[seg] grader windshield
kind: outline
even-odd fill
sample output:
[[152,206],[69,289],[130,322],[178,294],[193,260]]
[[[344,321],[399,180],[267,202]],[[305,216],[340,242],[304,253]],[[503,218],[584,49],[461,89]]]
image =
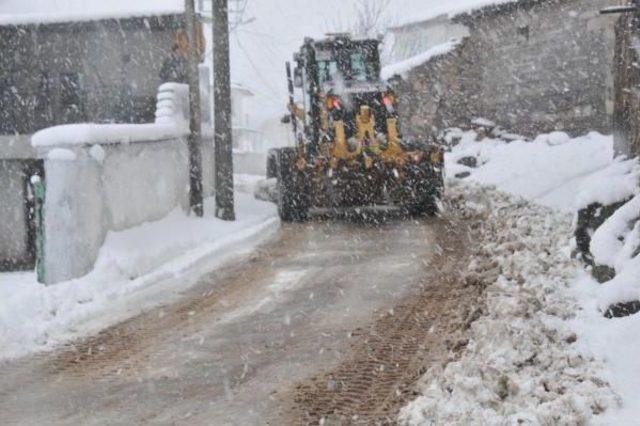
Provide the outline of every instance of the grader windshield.
[[370,41],[362,42],[350,42],[346,45],[338,42],[334,45],[321,45],[317,52],[317,59],[320,84],[340,82],[340,80],[358,82],[377,82],[379,79],[379,58],[377,46],[372,46]]

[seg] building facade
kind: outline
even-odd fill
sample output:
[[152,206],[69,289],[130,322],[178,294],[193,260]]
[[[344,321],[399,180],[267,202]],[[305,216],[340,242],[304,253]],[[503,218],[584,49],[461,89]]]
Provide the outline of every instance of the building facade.
[[406,134],[416,137],[435,136],[442,128],[467,125],[475,117],[487,118],[512,131],[529,136],[554,130],[563,130],[575,135],[592,130],[610,133],[613,108],[613,62],[615,17],[599,15],[599,9],[611,4],[610,0],[521,0],[516,2],[492,6],[444,20],[440,18],[420,24],[412,24],[413,33],[434,26],[449,27],[449,33],[463,25],[469,33],[452,52],[436,57],[409,72],[406,77],[392,80],[401,97],[401,109],[409,119],[404,128]]
[[169,15],[40,24],[17,24],[0,26],[0,39],[3,43],[0,58],[0,135],[31,134],[38,130],[54,125],[83,122],[108,123],[140,123],[153,121],[157,89],[162,82],[163,69],[171,62],[172,48],[176,45],[177,37],[184,25],[183,15]]
[[25,22],[0,24],[0,260],[0,271],[34,267],[35,256],[34,190],[30,183],[32,176],[37,175],[45,179],[43,163],[31,146],[30,136],[37,131],[55,125],[86,122],[101,123],[142,123],[154,121],[158,88],[164,80],[173,79],[180,73],[180,49],[184,49],[183,31],[184,23],[183,14],[177,14],[63,22],[35,23]]

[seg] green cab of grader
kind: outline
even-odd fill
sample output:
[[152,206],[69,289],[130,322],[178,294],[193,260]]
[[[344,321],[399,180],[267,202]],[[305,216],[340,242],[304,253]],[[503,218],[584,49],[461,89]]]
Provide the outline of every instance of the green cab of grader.
[[284,121],[291,124],[296,146],[273,149],[268,154],[267,177],[277,180],[276,197],[280,216],[284,221],[304,221],[314,209],[334,211],[381,206],[396,208],[413,215],[435,213],[438,201],[443,192],[444,153],[441,147],[423,142],[403,140],[400,130],[396,95],[380,77],[381,71],[379,50],[380,42],[372,39],[358,40],[346,34],[333,34],[322,40],[306,39],[299,52],[294,55],[295,67],[292,72],[290,62],[286,67],[289,86],[289,113]]

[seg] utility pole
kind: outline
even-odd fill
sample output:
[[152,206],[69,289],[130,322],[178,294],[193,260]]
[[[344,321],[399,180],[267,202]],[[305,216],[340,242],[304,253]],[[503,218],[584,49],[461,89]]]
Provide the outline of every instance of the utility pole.
[[187,57],[188,67],[189,102],[190,112],[190,132],[188,138],[189,164],[189,192],[190,208],[198,217],[202,217],[204,213],[203,202],[202,163],[202,136],[201,129],[202,117],[201,112],[199,68],[198,66],[200,61],[199,46],[200,40],[197,22],[194,0],[185,0],[185,12],[186,30],[188,41],[188,53]]
[[215,154],[215,181],[216,217],[229,221],[235,220],[232,144],[232,140],[230,70],[229,35],[229,10],[227,0],[213,0],[213,23],[214,101],[214,132]]

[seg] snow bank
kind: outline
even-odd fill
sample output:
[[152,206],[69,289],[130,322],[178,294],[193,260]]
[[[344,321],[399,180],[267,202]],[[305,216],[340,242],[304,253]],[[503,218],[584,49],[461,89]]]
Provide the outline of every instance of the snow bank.
[[32,138],[32,145],[37,148],[70,145],[90,145],[100,143],[106,144],[175,139],[186,135],[185,129],[172,124],[89,124],[75,124],[56,126],[42,130],[34,134]]
[[620,273],[624,268],[626,263],[633,257],[634,253],[640,246],[638,231],[640,224],[640,194],[619,209],[601,226],[596,231],[592,237],[590,248],[595,260],[597,264],[610,266]]
[[[556,132],[539,136],[533,142],[519,141],[508,142],[504,140],[488,138],[477,142],[477,135],[474,131],[464,132],[457,129],[453,132],[449,132],[445,138],[450,144],[454,138],[459,141],[446,156],[448,177],[452,177],[461,173],[470,173],[470,179],[481,184],[494,185],[503,191],[526,198],[541,204],[568,212],[573,212],[578,201],[576,197],[587,180],[596,173],[604,170],[611,165],[613,157],[613,137],[592,133],[572,139],[564,133]],[[478,167],[474,168],[457,163],[466,156],[477,159]]]
[[[622,398],[622,405],[619,409],[606,411],[598,423],[604,425],[635,425],[640,417],[640,405],[638,401],[638,384],[640,380],[640,344],[640,315],[634,315],[622,318],[608,319],[603,316],[602,308],[606,303],[603,292],[607,293],[609,284],[602,285],[585,273],[574,282],[570,290],[570,296],[578,299],[581,307],[576,316],[569,324],[578,334],[577,347],[584,356],[603,360],[606,368],[600,374]],[[635,274],[635,280],[640,276],[640,270],[637,258],[635,264],[627,270],[625,279],[630,278]],[[617,294],[612,300],[618,299],[621,294]]]
[[640,297],[640,195],[636,195],[633,199],[622,206],[598,228],[592,237],[590,248],[596,264],[608,266],[614,270],[616,274],[615,278],[603,284],[597,293],[598,307],[601,312],[605,312],[613,305],[639,301]]
[[570,216],[490,190],[469,186],[453,186],[449,191],[462,192],[468,207],[483,217],[484,226],[482,242],[467,270],[467,282],[486,286],[486,314],[471,325],[469,345],[463,354],[444,368],[432,367],[424,377],[420,389],[422,395],[401,411],[400,422],[410,425],[445,424],[476,425],[530,424],[585,424],[598,421],[601,413],[618,408],[621,401],[602,378],[603,364],[580,352],[582,336],[568,322],[579,309],[578,300],[568,295],[568,288],[574,279],[577,267],[570,259],[566,246],[572,233]]
[[[73,339],[88,335],[139,313],[153,306],[173,300],[203,275],[222,263],[249,251],[272,233],[279,223],[274,205],[254,200],[251,195],[237,194],[237,222],[223,222],[209,215],[202,219],[186,216],[179,208],[164,219],[121,232],[110,232],[101,250],[94,271],[83,278],[48,287],[37,284],[35,274],[0,274],[0,359],[17,357],[33,351],[45,350]],[[213,212],[213,199],[207,199],[206,212]]]
[[454,39],[446,43],[432,47],[427,51],[398,63],[385,66],[380,73],[383,80],[387,80],[397,75],[406,78],[407,74],[413,69],[426,63],[436,57],[444,55],[451,52],[462,42]]
[[585,208],[594,203],[598,203],[605,206],[629,199],[640,192],[640,160],[636,159],[630,160],[626,160],[623,158],[617,158],[614,162],[600,172],[594,174],[583,182],[582,186],[578,194],[577,200],[576,209],[580,209]]
[[[522,142],[508,143],[493,138],[478,142],[476,133],[459,130],[448,132],[445,139],[453,148],[447,159],[450,176],[467,171],[472,181],[497,185],[501,189],[571,213],[594,203],[609,204],[635,197],[615,214],[593,235],[592,248],[598,263],[615,268],[618,276],[601,286],[579,267],[570,265],[564,244],[570,237],[569,219],[533,206],[522,212],[520,221],[531,226],[531,234],[550,239],[551,244],[531,246],[536,249],[524,257],[536,264],[534,254],[550,266],[548,270],[531,280],[529,265],[524,288],[537,281],[539,287],[531,289],[531,298],[522,303],[537,305],[545,315],[534,314],[524,322],[511,316],[508,309],[523,299],[507,292],[513,289],[502,276],[490,289],[488,304],[496,312],[493,325],[500,327],[499,319],[509,326],[490,330],[481,323],[473,326],[474,339],[459,364],[447,367],[443,373],[431,372],[427,375],[422,397],[404,410],[403,419],[409,423],[426,423],[425,419],[444,418],[452,423],[469,424],[461,414],[465,410],[470,419],[480,419],[476,423],[495,424],[511,423],[536,411],[525,423],[545,423],[538,415],[546,407],[547,417],[559,412],[553,401],[542,402],[540,411],[525,401],[535,401],[537,388],[522,387],[522,377],[533,367],[524,362],[522,370],[513,371],[506,361],[522,348],[532,348],[527,342],[541,323],[550,319],[557,336],[575,333],[575,344],[567,345],[560,339],[553,350],[547,347],[548,337],[544,335],[535,338],[536,346],[545,348],[552,358],[563,351],[567,362],[578,359],[593,372],[590,377],[568,366],[562,374],[549,375],[544,382],[551,393],[558,389],[562,395],[555,395],[563,410],[569,409],[572,413],[562,418],[551,418],[547,423],[635,424],[640,416],[636,385],[640,380],[640,344],[640,314],[622,318],[606,319],[603,314],[612,305],[640,300],[640,224],[634,221],[640,214],[638,160],[613,159],[612,138],[596,134],[572,139],[561,133],[542,135],[529,143]],[[503,410],[504,419],[497,416],[486,405],[492,403],[504,410],[504,402],[495,402],[495,390],[506,396],[507,403],[515,397],[517,407],[528,407],[515,417]],[[469,370],[474,359],[491,359],[485,371]],[[475,169],[457,163],[466,156],[473,156],[480,164]],[[538,369],[554,371],[558,364],[545,356]],[[544,220],[555,228],[553,233],[533,225]],[[514,344],[504,332],[505,328],[524,339]],[[506,377],[495,388],[495,365]],[[583,394],[575,394],[575,377],[583,381]],[[523,254],[514,253],[507,260],[518,263]],[[606,387],[608,383],[620,397],[621,405]],[[556,377],[561,378],[563,385],[556,389]],[[540,382],[534,378],[527,386]],[[607,407],[603,414],[591,416]],[[506,257],[497,256],[502,264]],[[526,236],[527,246],[532,237]],[[518,395],[510,394],[517,389]],[[506,208],[498,213],[504,215]]]

